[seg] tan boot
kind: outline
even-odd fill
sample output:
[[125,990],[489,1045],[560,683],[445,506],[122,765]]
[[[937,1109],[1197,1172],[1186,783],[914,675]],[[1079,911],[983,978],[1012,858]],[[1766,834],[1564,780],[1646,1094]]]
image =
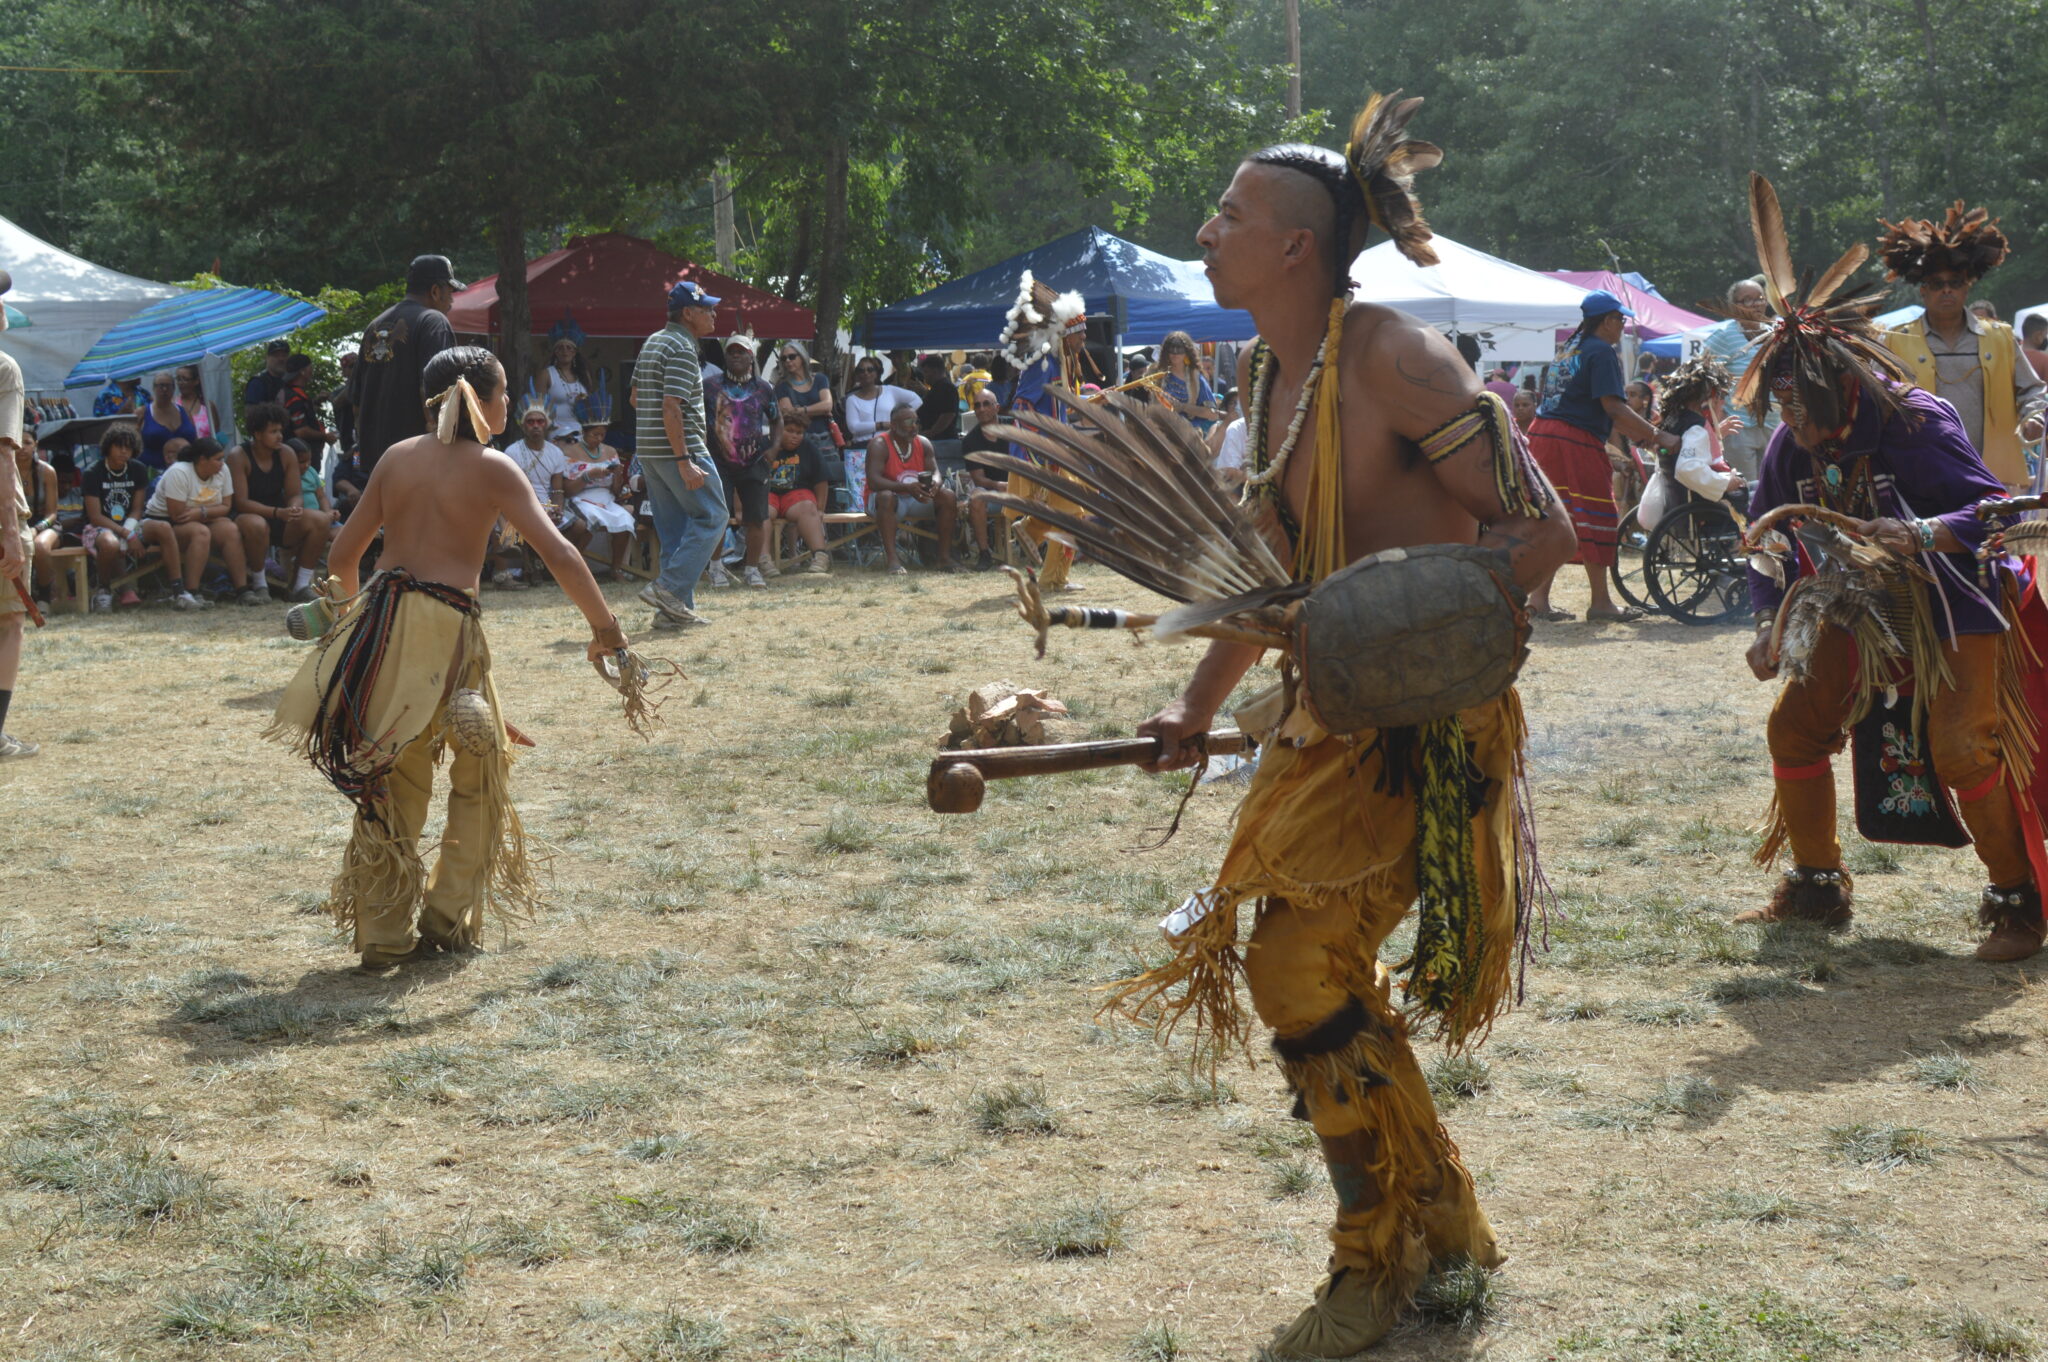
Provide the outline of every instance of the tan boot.
[[1842,869],[1796,866],[1787,870],[1766,906],[1739,912],[1732,920],[1738,924],[1766,924],[1787,921],[1804,921],[1839,930],[1846,927],[1853,918],[1853,878]]
[[1991,935],[1977,947],[1974,958],[1987,963],[2006,963],[2027,959],[2041,951],[2048,932],[2038,891],[2030,882],[2003,889],[1995,886],[1985,889],[1979,912],[1979,924],[1991,928]]
[[1426,1253],[1419,1238],[1411,1242],[1410,1260],[1390,1279],[1353,1267],[1336,1267],[1319,1287],[1311,1305],[1269,1345],[1265,1355],[1279,1360],[1346,1359],[1378,1343],[1399,1320],[1426,1268]]
[[1487,1215],[1479,1205],[1470,1178],[1461,1168],[1448,1169],[1442,1189],[1420,1207],[1419,1217],[1432,1266],[1464,1257],[1491,1271],[1507,1263]]

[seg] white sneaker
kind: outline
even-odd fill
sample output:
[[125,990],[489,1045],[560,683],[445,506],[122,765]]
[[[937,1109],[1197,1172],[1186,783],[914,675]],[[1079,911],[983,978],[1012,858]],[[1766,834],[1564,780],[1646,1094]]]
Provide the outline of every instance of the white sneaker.
[[821,550],[810,554],[803,569],[804,573],[808,575],[830,575],[830,554]]
[[174,607],[181,611],[190,611],[210,609],[213,604],[210,600],[197,596],[190,591],[180,590],[173,599]]
[[110,591],[102,590],[94,593],[91,602],[91,610],[95,612],[110,612],[112,608],[112,595]]
[[768,584],[760,567],[749,565],[744,570],[744,582],[747,587],[765,589]]
[[714,560],[708,567],[709,585],[715,588],[722,588],[731,587],[736,584],[734,579],[721,562]]
[[759,566],[760,573],[767,579],[773,579],[781,576],[781,572],[773,557],[763,559]]

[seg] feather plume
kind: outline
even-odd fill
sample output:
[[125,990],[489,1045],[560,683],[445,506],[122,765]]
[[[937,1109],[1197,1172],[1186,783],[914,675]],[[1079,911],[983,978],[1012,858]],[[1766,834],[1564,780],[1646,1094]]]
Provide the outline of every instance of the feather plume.
[[[1042,464],[999,453],[972,454],[970,461],[1044,486],[1080,509],[1074,513],[1009,492],[988,497],[991,506],[1040,520],[1069,536],[1085,552],[1134,583],[1186,605],[1206,607],[1199,622],[1216,623],[1234,616],[1249,628],[1271,628],[1296,584],[1242,509],[1218,481],[1198,433],[1182,416],[1168,409],[1112,392],[1088,403],[1061,384],[1046,388],[1071,414],[1071,422],[1023,409],[1013,414],[1014,423],[995,432],[1046,461]],[[1169,630],[1180,633],[1193,626],[1183,620]]]
[[1346,161],[1364,197],[1370,221],[1391,236],[1399,252],[1421,267],[1438,264],[1438,257],[1430,243],[1433,234],[1412,191],[1415,174],[1441,164],[1444,152],[1433,144],[1404,137],[1408,125],[1424,101],[1419,97],[1402,100],[1398,90],[1392,95],[1373,94],[1354,121],[1346,151]]
[[1788,310],[1787,300],[1797,293],[1797,283],[1779,199],[1771,182],[1759,173],[1752,171],[1750,179],[1750,200],[1751,222],[1760,264],[1764,274],[1767,295],[1774,311],[1782,314]]
[[1802,299],[1798,294],[1778,196],[1768,180],[1752,171],[1750,190],[1752,223],[1767,294],[1777,315],[1757,342],[1756,353],[1735,392],[1734,402],[1762,421],[1770,404],[1773,384],[1786,388],[1816,424],[1830,430],[1849,419],[1852,384],[1887,420],[1904,410],[1900,394],[1910,375],[1904,363],[1889,348],[1870,319],[1882,297],[1870,294],[1837,304],[1832,297],[1863,262],[1860,246],[1845,252]]
[[1822,307],[1851,275],[1869,258],[1869,249],[1860,242],[1850,247],[1806,293],[1804,301],[1808,307]]
[[1927,275],[1954,272],[1974,282],[2004,261],[2009,253],[2009,241],[1983,207],[1966,210],[1963,200],[1957,200],[1948,210],[1940,223],[1925,219],[1889,223],[1879,218],[1878,250],[1890,278],[1917,284]]

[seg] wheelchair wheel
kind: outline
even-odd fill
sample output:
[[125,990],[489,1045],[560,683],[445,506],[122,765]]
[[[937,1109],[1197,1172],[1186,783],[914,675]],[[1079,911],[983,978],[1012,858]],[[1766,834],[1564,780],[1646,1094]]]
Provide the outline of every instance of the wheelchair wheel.
[[1749,604],[1746,561],[1739,550],[1740,533],[1729,510],[1718,502],[1697,500],[1669,510],[1650,537],[1643,556],[1643,577],[1655,608],[1688,625],[1712,625],[1747,612]]
[[1648,536],[1641,530],[1636,508],[1631,508],[1618,525],[1619,538],[1616,562],[1610,566],[1610,580],[1614,591],[1626,605],[1639,609],[1654,610],[1658,609],[1649,596],[1644,578],[1645,553]]

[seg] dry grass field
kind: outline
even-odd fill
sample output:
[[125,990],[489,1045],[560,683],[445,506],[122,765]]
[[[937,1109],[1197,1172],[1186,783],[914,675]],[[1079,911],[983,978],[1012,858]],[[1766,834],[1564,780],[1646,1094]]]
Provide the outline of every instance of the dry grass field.
[[[922,770],[953,706],[987,679],[1046,686],[1100,734],[1124,732],[1178,687],[1194,652],[1063,632],[1039,663],[998,578],[841,572],[707,599],[717,625],[670,645],[687,671],[653,743],[634,740],[581,657],[581,622],[552,589],[486,598],[507,711],[539,742],[515,771],[527,828],[551,845],[551,913],[467,961],[364,977],[319,912],[346,830],[343,801],[257,733],[301,653],[271,611],[66,618],[33,637],[12,724],[45,752],[0,772],[0,1357],[11,1359],[732,1359],[1248,1359],[1301,1305],[1321,1270],[1329,1190],[1270,1064],[1192,1078],[1184,1051],[1094,1019],[1099,986],[1157,947],[1156,920],[1215,868],[1236,794],[1206,787],[1173,844],[1147,853],[1180,785],[1129,771],[994,786],[979,815],[941,818],[922,807]],[[1521,1007],[1476,1059],[1425,1058],[1512,1261],[1495,1279],[1439,1282],[1429,1309],[1373,1355],[1394,1359],[2025,1358],[2048,1333],[2048,961],[1994,970],[1969,960],[1979,870],[1970,855],[1852,844],[1862,915],[1844,937],[1730,927],[1728,917],[1769,890],[1746,835],[1767,798],[1761,722],[1773,691],[1747,679],[1736,634],[1653,621],[1638,627],[1545,626],[1526,677],[1544,854],[1561,906]],[[1085,601],[1138,605],[1137,592],[1084,566]]]

